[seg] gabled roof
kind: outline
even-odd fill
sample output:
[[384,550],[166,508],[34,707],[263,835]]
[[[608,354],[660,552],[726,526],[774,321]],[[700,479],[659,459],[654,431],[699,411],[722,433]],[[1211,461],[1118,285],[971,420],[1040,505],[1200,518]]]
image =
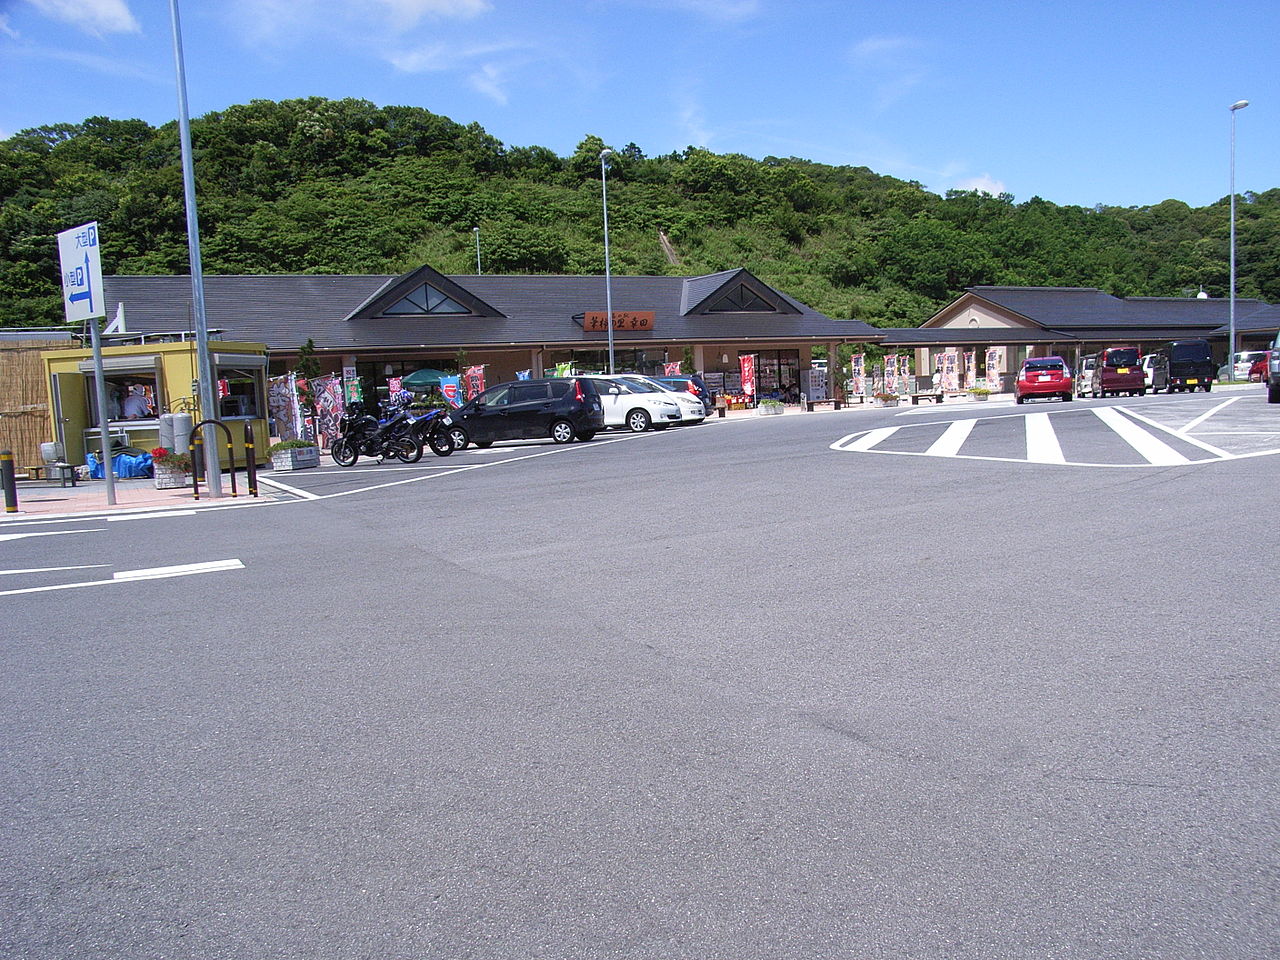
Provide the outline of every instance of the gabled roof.
[[[205,295],[207,322],[233,340],[264,342],[274,349],[291,350],[310,337],[321,350],[571,344],[606,340],[605,334],[585,334],[581,322],[583,312],[605,310],[605,277],[597,276],[444,275],[421,268],[401,276],[321,276],[299,275],[206,276]],[[882,332],[858,320],[834,320],[772,288],[742,269],[700,277],[612,277],[611,291],[614,311],[653,311],[656,320],[652,331],[615,331],[615,342],[712,342],[750,339],[879,340]],[[124,276],[104,278],[107,303],[125,301],[128,328],[139,333],[190,328],[191,282],[188,276]],[[382,312],[423,281],[474,310],[474,315],[385,316]],[[763,292],[779,312],[696,313],[698,307],[735,282]]]

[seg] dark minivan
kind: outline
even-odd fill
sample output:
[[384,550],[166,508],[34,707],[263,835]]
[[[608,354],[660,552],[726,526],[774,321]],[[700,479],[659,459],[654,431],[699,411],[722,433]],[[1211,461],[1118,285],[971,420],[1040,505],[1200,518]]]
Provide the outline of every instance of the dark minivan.
[[1131,395],[1145,395],[1145,376],[1141,366],[1138,348],[1129,346],[1108,347],[1096,355],[1096,365],[1091,374],[1090,392],[1097,398],[1124,393]]
[[558,444],[592,439],[604,424],[603,407],[595,383],[587,378],[568,377],[519,380],[496,385],[447,415],[442,424],[447,431],[455,451],[464,450],[470,443],[484,449],[496,441],[549,438]]
[[1216,373],[1216,367],[1208,341],[1203,339],[1175,340],[1162,345],[1152,353],[1155,358],[1152,368],[1152,392],[1158,392],[1164,388],[1169,392],[1194,390],[1198,387],[1210,392]]

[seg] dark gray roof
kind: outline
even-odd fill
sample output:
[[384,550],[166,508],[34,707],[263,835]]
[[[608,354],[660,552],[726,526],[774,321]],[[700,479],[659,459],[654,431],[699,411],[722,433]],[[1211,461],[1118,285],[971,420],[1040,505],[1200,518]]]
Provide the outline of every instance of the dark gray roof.
[[965,328],[949,327],[933,328],[924,327],[920,328],[887,328],[883,330],[885,337],[883,343],[887,346],[960,346],[972,344],[1006,344],[1074,342],[1075,336],[1057,331],[1037,328],[983,327],[969,327]]
[[[1237,300],[1237,307],[1235,327],[1237,333],[1261,333],[1274,334],[1280,331],[1280,305],[1265,304],[1262,308],[1252,311],[1247,314],[1242,313],[1240,306],[1241,301]],[[1225,336],[1229,334],[1229,317],[1227,322],[1213,331],[1215,335]]]
[[[1138,297],[1118,298],[1093,288],[976,286],[967,289],[969,293],[1010,310],[1046,328],[1075,332],[1084,330],[1150,338],[1163,335],[1155,332],[1156,328],[1185,336],[1208,335],[1229,318],[1229,300],[1218,298],[1158,298]],[[1260,300],[1236,298],[1237,322],[1258,312],[1272,309],[1270,305]]]
[[[606,342],[605,334],[584,334],[579,317],[584,311],[605,310],[605,279],[601,276],[451,276],[446,278],[501,313],[502,317],[427,316],[352,317],[400,276],[236,275],[204,278],[207,325],[224,330],[225,339],[262,342],[274,349],[292,350],[310,337],[319,349],[482,346]],[[878,339],[882,331],[856,320],[834,320],[774,289],[796,313],[684,315],[740,271],[729,271],[704,277],[612,277],[613,310],[651,310],[656,314],[653,332],[615,332],[615,342],[718,341],[797,339]],[[104,278],[107,303],[125,302],[127,330],[140,333],[191,329],[191,284],[188,276],[121,276]]]

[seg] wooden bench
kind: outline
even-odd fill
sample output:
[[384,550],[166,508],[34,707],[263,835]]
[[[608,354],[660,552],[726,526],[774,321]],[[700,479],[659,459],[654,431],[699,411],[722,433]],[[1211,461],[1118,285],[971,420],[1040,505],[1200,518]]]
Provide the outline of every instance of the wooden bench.
[[813,412],[816,404],[832,404],[834,410],[840,410],[846,401],[835,398],[829,398],[820,400],[806,400],[805,403],[807,412]]
[[27,465],[25,469],[29,480],[42,480],[42,474],[47,471],[49,480],[53,480],[56,472],[61,486],[65,487],[69,481],[74,488],[77,484],[78,473],[75,465],[63,462],[50,462],[45,464],[35,465]]
[[942,403],[944,398],[944,392],[940,391],[929,391],[912,393],[910,396],[910,401],[912,405],[918,405],[920,401],[925,400],[936,403]]

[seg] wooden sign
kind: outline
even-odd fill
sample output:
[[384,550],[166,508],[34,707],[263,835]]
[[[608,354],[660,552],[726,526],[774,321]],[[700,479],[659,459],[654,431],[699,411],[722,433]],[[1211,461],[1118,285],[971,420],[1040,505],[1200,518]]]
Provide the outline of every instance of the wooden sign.
[[[613,313],[613,330],[618,331],[650,331],[654,329],[655,311],[615,311]],[[584,332],[607,332],[606,311],[588,311],[583,314],[582,321]]]

